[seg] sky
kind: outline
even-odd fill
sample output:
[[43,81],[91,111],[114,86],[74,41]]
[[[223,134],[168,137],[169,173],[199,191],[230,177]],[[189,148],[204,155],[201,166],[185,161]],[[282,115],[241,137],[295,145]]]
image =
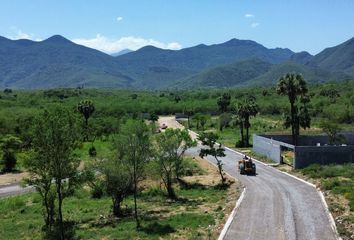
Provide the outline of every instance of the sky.
[[327,47],[334,46],[354,37],[354,0],[215,0],[57,0],[0,0],[0,35],[8,38],[15,39],[25,38],[37,41],[43,40],[53,35],[59,34],[79,44],[94,48],[110,54],[126,49],[134,50],[147,45],[153,45],[162,48],[175,50],[200,44],[213,44],[225,42],[233,38],[253,40],[269,48],[281,47],[290,49],[296,52],[305,51],[315,54]]

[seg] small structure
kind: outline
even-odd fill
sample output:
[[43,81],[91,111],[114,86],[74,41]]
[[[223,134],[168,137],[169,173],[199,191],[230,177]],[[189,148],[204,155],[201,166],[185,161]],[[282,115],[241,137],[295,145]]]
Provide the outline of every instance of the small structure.
[[311,164],[322,164],[320,165],[331,164],[354,163],[354,132],[343,132],[339,134],[344,136],[345,140],[343,144],[333,145],[329,145],[329,139],[327,135],[309,136],[299,136],[298,140],[299,144],[295,147],[292,143],[292,139],[291,135],[253,135],[253,151],[259,154],[267,157],[278,163],[282,163],[282,156],[281,154],[284,149],[291,149],[294,151],[293,168],[303,168]]

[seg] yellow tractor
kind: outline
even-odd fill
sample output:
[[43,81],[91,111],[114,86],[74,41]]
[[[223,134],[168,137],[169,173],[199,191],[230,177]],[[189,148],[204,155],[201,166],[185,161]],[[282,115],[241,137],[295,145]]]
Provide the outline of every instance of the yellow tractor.
[[245,155],[243,159],[238,161],[238,167],[241,175],[245,174],[250,175],[256,175],[256,167],[255,163],[253,163],[252,159],[249,157],[248,157]]

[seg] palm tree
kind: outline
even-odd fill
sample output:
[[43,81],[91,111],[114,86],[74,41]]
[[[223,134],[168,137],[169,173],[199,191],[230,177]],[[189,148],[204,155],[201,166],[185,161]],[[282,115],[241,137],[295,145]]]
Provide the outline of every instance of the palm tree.
[[300,74],[292,74],[288,73],[279,79],[276,90],[279,95],[289,96],[288,97],[290,104],[290,118],[287,119],[288,125],[291,125],[292,131],[292,136],[293,144],[297,146],[300,125],[299,110],[296,106],[296,102],[300,96],[300,100],[305,103],[304,99],[307,99],[306,95],[308,91],[306,84],[306,82]]
[[244,146],[247,147],[249,146],[249,129],[251,126],[250,122],[250,118],[257,115],[258,111],[258,106],[254,99],[255,98],[248,97],[242,102],[237,105],[237,114],[242,125],[241,131],[242,131],[241,135],[243,135],[243,128],[247,129],[246,130],[246,135],[244,139],[243,138],[241,139]]
[[93,113],[94,113],[95,109],[93,102],[89,100],[82,100],[78,105],[78,111],[84,116],[85,120],[86,133],[85,140],[89,139],[88,138],[88,132],[87,134],[88,128],[88,120]]

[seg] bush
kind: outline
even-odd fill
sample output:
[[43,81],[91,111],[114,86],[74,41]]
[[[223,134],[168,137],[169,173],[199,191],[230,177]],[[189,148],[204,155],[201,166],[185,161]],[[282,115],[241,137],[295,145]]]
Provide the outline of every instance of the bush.
[[16,166],[17,161],[15,156],[14,153],[10,152],[5,152],[3,156],[3,161],[2,161],[4,166],[3,169],[4,172],[12,172]]
[[91,191],[91,197],[97,199],[103,198],[102,197],[104,194],[104,189],[103,184],[96,184],[98,185],[94,185]]
[[97,154],[96,148],[93,146],[92,145],[89,149],[89,154],[91,157],[95,157]]

